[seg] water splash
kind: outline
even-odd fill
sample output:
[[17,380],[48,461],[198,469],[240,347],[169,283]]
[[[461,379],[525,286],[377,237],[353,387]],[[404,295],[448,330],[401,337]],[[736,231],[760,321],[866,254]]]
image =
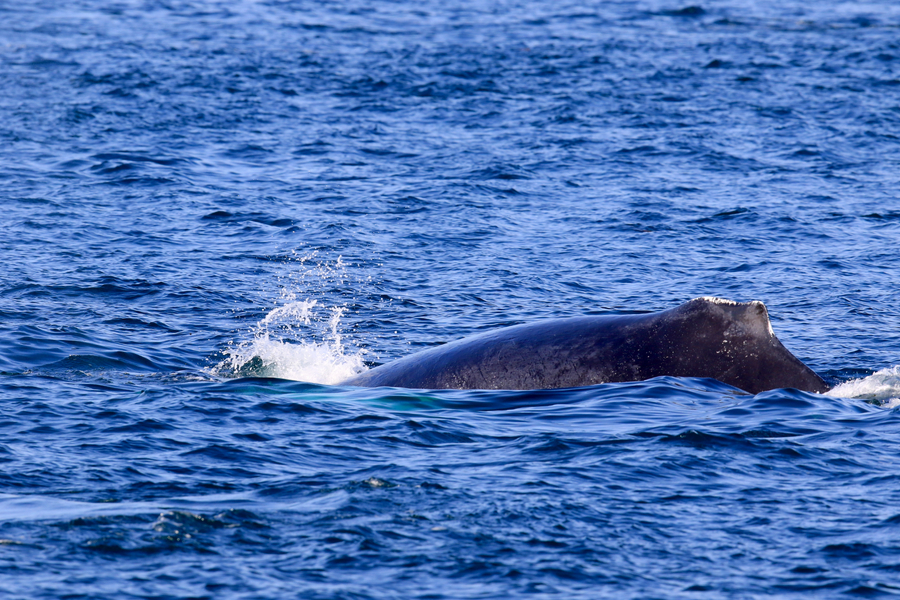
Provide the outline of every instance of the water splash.
[[890,368],[882,369],[867,377],[853,380],[839,384],[826,394],[836,397],[851,398],[876,401],[886,408],[894,408],[900,405],[900,366],[895,366]]
[[[307,268],[306,262],[315,257],[314,253],[299,259],[300,269],[283,280],[278,304],[250,329],[252,339],[237,343],[231,343],[225,351],[226,357],[211,370],[215,375],[227,377],[274,377],[329,385],[338,383],[365,370],[361,349],[354,352],[345,348],[341,331],[341,320],[346,311],[345,307],[323,307],[317,299],[299,297],[330,279],[346,278],[345,267],[340,258],[332,266],[319,262]],[[309,285],[311,279],[317,286]]]

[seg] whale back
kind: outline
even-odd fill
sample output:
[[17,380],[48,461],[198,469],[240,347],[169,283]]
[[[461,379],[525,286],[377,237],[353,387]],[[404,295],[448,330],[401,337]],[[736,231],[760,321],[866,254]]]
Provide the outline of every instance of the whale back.
[[544,321],[490,331],[426,350],[372,369],[342,383],[350,386],[434,389],[541,389],[584,386],[612,382],[639,381],[659,376],[710,377],[752,393],[779,388],[794,388],[815,392],[827,391],[828,387],[822,379],[786,349],[772,331],[765,306],[759,301],[740,303],[714,298],[698,298],[663,312],[632,315],[593,316]]

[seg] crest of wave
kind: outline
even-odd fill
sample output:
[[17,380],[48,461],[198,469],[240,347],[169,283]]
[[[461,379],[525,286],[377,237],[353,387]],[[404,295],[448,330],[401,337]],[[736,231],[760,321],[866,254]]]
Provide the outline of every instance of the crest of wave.
[[879,401],[885,408],[894,408],[900,405],[900,365],[880,370],[867,377],[853,380],[837,385],[827,393],[832,396],[847,398],[854,398]]
[[[321,384],[335,384],[366,370],[361,351],[352,352],[345,349],[340,331],[340,325],[345,309],[341,307],[327,308],[319,306],[318,300],[309,299],[299,300],[296,292],[282,288],[282,304],[274,308],[250,330],[253,339],[230,345],[225,351],[226,358],[212,369],[215,374],[228,377],[274,377]],[[340,259],[332,269],[319,264],[314,270],[300,270],[299,279],[312,277],[320,281],[342,274],[343,264]]]

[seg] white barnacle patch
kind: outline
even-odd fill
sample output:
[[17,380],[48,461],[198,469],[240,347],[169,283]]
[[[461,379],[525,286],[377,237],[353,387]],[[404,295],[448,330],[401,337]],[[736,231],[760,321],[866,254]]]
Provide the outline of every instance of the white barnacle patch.
[[711,296],[705,296],[694,299],[697,300],[701,300],[710,302],[715,304],[726,305],[738,305],[739,303],[735,301],[727,299]]

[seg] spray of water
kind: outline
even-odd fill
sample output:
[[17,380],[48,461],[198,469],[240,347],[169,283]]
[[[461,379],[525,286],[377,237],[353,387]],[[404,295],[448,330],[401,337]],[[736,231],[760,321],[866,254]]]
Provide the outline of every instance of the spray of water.
[[319,262],[307,268],[307,263],[315,254],[299,258],[299,270],[282,280],[280,298],[275,307],[250,329],[250,339],[231,343],[225,351],[226,358],[212,369],[216,375],[228,377],[275,377],[322,384],[336,384],[366,369],[361,351],[351,351],[344,347],[341,331],[341,320],[345,313],[345,307],[325,307],[316,299],[300,297],[306,293],[317,293],[315,285],[308,285],[312,281],[320,286],[332,279],[345,277],[344,265],[339,258],[332,267]]
[[826,393],[832,396],[876,401],[886,408],[894,408],[900,405],[900,366],[895,366],[890,368],[882,369],[867,377],[853,380],[839,384]]

